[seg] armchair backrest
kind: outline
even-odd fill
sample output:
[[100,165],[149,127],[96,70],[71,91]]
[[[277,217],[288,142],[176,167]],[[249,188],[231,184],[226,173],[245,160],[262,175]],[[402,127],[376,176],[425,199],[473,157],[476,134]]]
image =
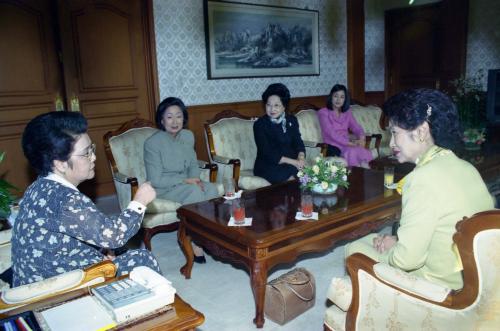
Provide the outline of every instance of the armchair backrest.
[[462,221],[457,224],[457,231],[453,237],[458,247],[463,264],[464,288],[452,298],[453,306],[459,308],[465,308],[473,314],[475,321],[473,329],[478,330],[497,329],[500,324],[500,241],[500,210],[491,210],[493,211],[482,212]]
[[[377,134],[381,134],[382,138],[380,146],[380,150],[381,156],[390,155],[390,151],[389,144],[391,136],[389,130],[383,130],[380,126],[380,122],[382,114],[382,110],[378,107],[373,105],[365,106],[355,104],[350,106],[354,117],[364,130],[366,135]],[[374,146],[370,146],[371,149]]]
[[232,159],[239,159],[241,162],[240,170],[252,170],[255,162],[257,151],[256,145],[254,139],[253,129],[254,119],[229,110],[226,110],[216,115],[215,118],[205,124],[205,130],[208,146],[210,159],[213,161],[212,157],[216,155]]
[[118,172],[128,177],[136,177],[139,184],[146,180],[146,174],[143,155],[144,149],[144,144],[145,140],[158,131],[152,122],[141,119],[134,119],[123,124],[118,130],[107,133],[104,137],[104,143],[107,158],[114,173]]
[[295,115],[299,123],[299,125],[301,136],[304,141],[308,141],[321,143],[323,142],[321,129],[319,121],[317,116],[317,112],[315,108],[311,108],[305,109],[299,111]]

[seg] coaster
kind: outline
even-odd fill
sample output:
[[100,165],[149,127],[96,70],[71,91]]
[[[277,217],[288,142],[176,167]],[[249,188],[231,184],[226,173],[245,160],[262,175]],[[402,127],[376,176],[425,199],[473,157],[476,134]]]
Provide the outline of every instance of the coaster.
[[295,219],[298,220],[317,220],[319,219],[318,212],[313,212],[311,217],[306,218],[302,216],[302,212],[301,211],[297,211]]
[[235,221],[233,217],[231,217],[228,223],[228,226],[234,226],[238,227],[243,226],[251,226],[252,224],[252,218],[245,218],[244,223],[239,224],[235,224]]
[[222,197],[226,200],[232,200],[236,199],[241,198],[241,196],[243,192],[243,190],[239,190],[239,191],[235,193],[235,195],[231,197],[224,196]]

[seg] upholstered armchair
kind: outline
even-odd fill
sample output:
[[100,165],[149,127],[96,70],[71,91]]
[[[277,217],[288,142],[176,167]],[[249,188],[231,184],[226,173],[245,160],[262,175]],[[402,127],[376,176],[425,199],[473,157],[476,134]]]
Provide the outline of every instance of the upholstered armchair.
[[383,120],[382,111],[379,107],[371,105],[367,106],[363,106],[359,104],[353,104],[351,107],[353,115],[358,123],[363,127],[366,137],[366,143],[365,147],[371,151],[374,158],[391,155],[392,153],[389,145],[391,136],[390,132],[383,127]]
[[325,330],[380,330],[387,329],[410,330],[498,330],[500,325],[500,210],[494,210],[479,213],[463,220],[456,225],[457,231],[453,238],[462,259],[464,286],[461,290],[455,291],[412,275],[383,263],[378,263],[359,253],[348,257],[346,265],[350,278],[334,278],[326,296],[337,304],[327,308],[324,325]]
[[103,261],[90,266],[84,269],[77,269],[36,282],[10,289],[2,289],[0,297],[0,314],[4,312],[57,295],[103,282],[112,278],[115,276],[117,268],[111,261]]
[[206,122],[204,126],[209,156],[211,163],[217,164],[219,171],[219,181],[225,178],[234,178],[236,184],[238,188],[247,189],[254,189],[271,185],[268,181],[253,174],[253,168],[257,153],[257,149],[254,138],[253,129],[253,125],[256,119],[245,116],[230,110],[226,110],[216,115],[213,119]]
[[[148,138],[158,130],[151,121],[140,119],[134,119],[123,124],[118,130],[106,133],[104,137],[104,146],[106,155],[110,165],[121,211],[126,208],[137,190],[139,184],[146,180],[146,173],[143,156],[144,142]],[[178,225],[177,210],[182,204],[169,200],[157,198],[147,206],[142,225],[143,239],[145,245],[147,249],[151,250],[151,239],[153,235],[160,232],[177,230]],[[215,182],[217,175],[217,165],[199,161],[201,169],[205,169],[201,174],[200,178],[205,181]],[[222,194],[222,188],[219,188],[220,193]]]

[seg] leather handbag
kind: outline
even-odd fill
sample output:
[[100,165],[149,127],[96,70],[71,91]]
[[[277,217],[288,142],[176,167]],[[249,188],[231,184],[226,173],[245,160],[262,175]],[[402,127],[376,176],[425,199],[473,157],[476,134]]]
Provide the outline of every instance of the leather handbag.
[[268,318],[281,325],[285,324],[310,308],[315,304],[316,293],[314,276],[304,268],[296,268],[284,274],[266,284],[265,307],[265,313]]

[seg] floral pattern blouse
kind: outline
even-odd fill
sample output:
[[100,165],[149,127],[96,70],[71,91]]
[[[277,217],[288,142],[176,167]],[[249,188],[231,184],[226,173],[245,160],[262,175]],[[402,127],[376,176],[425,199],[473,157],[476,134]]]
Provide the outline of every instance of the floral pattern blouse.
[[20,204],[20,210],[13,228],[12,244],[13,286],[18,286],[37,281],[102,261],[105,257],[100,248],[117,248],[123,246],[139,229],[143,215],[143,206],[130,206],[117,216],[109,217],[99,211],[92,201],[73,186],[64,183],[64,179],[57,180],[49,179],[49,177],[40,177],[28,187]]

